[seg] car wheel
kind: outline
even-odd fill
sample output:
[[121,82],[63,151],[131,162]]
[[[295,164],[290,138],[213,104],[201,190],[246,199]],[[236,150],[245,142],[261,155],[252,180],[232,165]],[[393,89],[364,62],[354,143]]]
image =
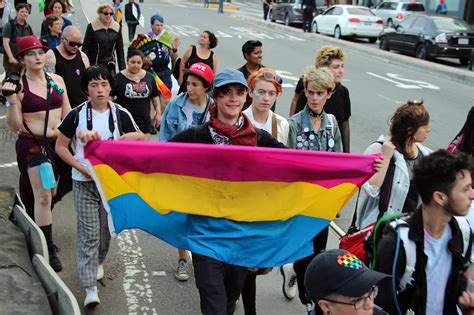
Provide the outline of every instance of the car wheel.
[[315,20],[312,25],[312,32],[315,33],[319,33],[318,30],[317,22]]
[[369,43],[373,43],[372,44],[376,42],[377,40],[377,38],[368,38]]
[[272,22],[276,22],[276,21],[273,15],[273,11],[271,10],[270,9],[269,16],[269,20]]
[[390,28],[394,26],[392,19],[389,18],[387,21],[387,27]]
[[388,51],[390,50],[387,40],[385,38],[381,38],[379,42],[379,48],[383,50]]
[[290,15],[286,14],[284,19],[284,23],[286,26],[290,26],[290,21],[289,16]]
[[422,59],[425,60],[427,59],[427,49],[425,44],[419,44],[416,49],[416,58]]
[[337,39],[341,39],[342,35],[341,37],[341,30],[339,26],[336,26],[334,32],[334,37]]
[[464,66],[467,66],[469,63],[469,59],[471,58],[467,57],[461,57],[460,59],[459,57],[460,64]]

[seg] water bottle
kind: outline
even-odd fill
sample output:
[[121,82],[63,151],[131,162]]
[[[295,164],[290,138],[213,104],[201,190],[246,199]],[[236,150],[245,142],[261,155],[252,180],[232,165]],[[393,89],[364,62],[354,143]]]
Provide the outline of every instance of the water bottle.
[[39,172],[42,185],[43,189],[51,189],[56,187],[56,182],[52,165],[49,161],[45,161],[40,164],[39,168]]

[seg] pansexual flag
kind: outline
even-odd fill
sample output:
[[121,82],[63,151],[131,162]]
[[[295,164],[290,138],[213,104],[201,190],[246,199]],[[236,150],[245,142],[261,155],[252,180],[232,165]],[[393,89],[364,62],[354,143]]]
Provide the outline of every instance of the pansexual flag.
[[95,141],[86,146],[85,153],[93,169],[92,173],[108,211],[111,233],[118,233],[124,229],[137,228],[152,234],[177,248],[182,248],[232,264],[248,267],[267,267],[278,266],[309,255],[313,252],[312,238],[329,224],[353,194],[373,173],[372,166],[375,156],[254,147],[174,143],[107,141]]

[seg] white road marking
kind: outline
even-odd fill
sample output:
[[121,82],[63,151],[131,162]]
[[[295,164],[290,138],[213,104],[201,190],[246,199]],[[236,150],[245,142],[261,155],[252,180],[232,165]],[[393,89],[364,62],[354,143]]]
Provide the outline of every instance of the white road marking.
[[403,103],[402,101],[398,101],[383,95],[380,94],[376,95],[386,100],[393,102],[397,104],[401,104]]
[[135,230],[125,230],[117,237],[121,255],[125,267],[125,271],[123,277],[123,285],[126,296],[128,310],[128,314],[159,314],[154,306],[158,305],[153,301],[153,294],[151,287],[147,270],[138,238],[136,234]]
[[0,164],[0,168],[5,168],[16,167],[18,165],[17,162],[14,162],[10,163]]
[[390,79],[380,75],[375,74],[371,72],[365,72],[370,75],[384,80],[392,83],[395,84],[396,87],[406,89],[420,89],[422,88],[416,85],[412,85],[404,84],[400,82],[393,80]]
[[178,7],[187,8],[187,7],[188,6],[175,3],[173,3],[171,4]]
[[166,276],[166,272],[164,271],[153,271],[152,274],[154,276]]
[[7,117],[4,115],[2,116],[0,116],[0,119],[5,119]]

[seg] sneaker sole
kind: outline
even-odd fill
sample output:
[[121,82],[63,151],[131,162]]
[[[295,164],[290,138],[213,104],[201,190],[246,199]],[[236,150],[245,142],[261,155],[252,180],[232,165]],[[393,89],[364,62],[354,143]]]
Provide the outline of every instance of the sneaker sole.
[[287,295],[285,288],[285,280],[286,280],[284,271],[283,270],[283,266],[280,266],[280,271],[282,275],[283,279],[282,289],[283,295],[284,295],[286,299],[291,300],[295,298],[295,296],[291,297]]
[[185,281],[189,280],[190,276],[188,275],[182,276],[175,274],[175,278],[180,281]]
[[101,303],[99,302],[101,301],[92,301],[87,304],[84,304],[84,307],[88,309],[94,308]]

